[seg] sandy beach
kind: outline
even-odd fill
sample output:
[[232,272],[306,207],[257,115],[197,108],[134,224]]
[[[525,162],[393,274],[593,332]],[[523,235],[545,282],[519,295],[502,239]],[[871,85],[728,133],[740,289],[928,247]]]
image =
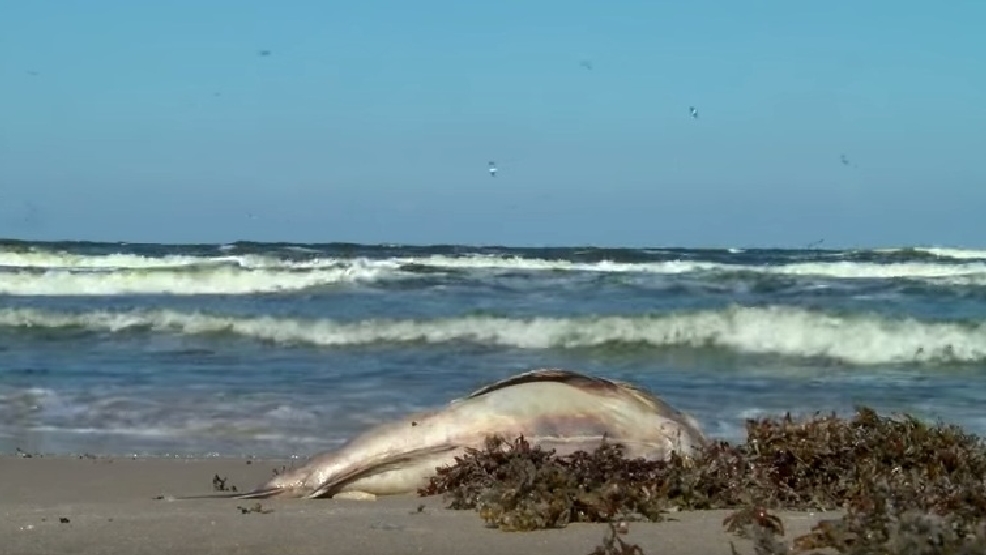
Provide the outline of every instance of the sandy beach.
[[[7,456],[0,458],[0,535],[3,539],[1,553],[15,555],[70,553],[74,554],[127,555],[176,553],[191,554],[383,554],[426,553],[430,555],[528,553],[567,555],[589,554],[605,535],[606,525],[573,524],[564,529],[511,533],[486,528],[476,512],[446,510],[439,497],[400,496],[373,501],[292,499],[263,501],[262,506],[274,512],[245,514],[236,507],[249,507],[253,502],[228,499],[167,500],[155,499],[159,495],[183,495],[212,492],[212,477],[218,474],[242,491],[252,488],[289,461],[228,459],[162,459],[39,457],[26,458]],[[647,555],[730,554],[729,539],[733,539],[740,553],[753,553],[751,542],[729,536],[721,523],[727,511],[674,513],[676,520],[662,523],[632,523],[625,539],[639,544]],[[779,513],[785,524],[787,540],[806,531],[821,515],[804,513]]]

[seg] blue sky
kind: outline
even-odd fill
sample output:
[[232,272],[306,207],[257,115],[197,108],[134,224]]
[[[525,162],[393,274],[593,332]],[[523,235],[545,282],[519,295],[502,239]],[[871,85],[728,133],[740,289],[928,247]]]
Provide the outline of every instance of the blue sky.
[[[824,238],[829,246],[985,245],[986,170],[981,162],[986,145],[986,40],[982,32],[986,2],[967,0],[943,2],[638,1],[362,2],[321,2],[70,0],[51,2],[0,1],[0,236],[25,238],[193,242],[256,240],[451,243],[725,246],[799,246]],[[491,158],[500,166],[496,179],[485,171]],[[689,117],[688,106],[698,107],[700,119]]]

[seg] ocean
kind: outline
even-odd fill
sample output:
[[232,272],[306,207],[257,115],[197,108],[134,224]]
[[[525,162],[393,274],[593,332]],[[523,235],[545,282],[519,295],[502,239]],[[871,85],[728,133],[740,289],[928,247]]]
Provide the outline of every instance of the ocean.
[[733,441],[744,438],[744,419],[766,415],[850,412],[858,405],[958,424],[980,435],[986,426],[986,251],[922,248],[874,250],[810,250],[535,248],[329,244],[265,244],[185,245],[0,242],[0,452],[83,453],[188,456],[305,456],[337,445],[361,430],[411,411],[437,407],[494,380],[537,367],[560,367],[643,384],[674,406],[694,414],[709,435]]

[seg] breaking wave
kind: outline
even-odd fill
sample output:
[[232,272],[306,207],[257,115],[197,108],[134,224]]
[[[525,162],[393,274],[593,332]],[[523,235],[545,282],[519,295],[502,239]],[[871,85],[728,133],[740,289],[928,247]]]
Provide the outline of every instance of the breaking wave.
[[433,276],[442,272],[493,274],[563,272],[707,276],[738,274],[850,280],[855,279],[890,279],[917,280],[941,286],[986,286],[986,261],[939,263],[923,261],[883,263],[841,260],[792,262],[768,264],[731,263],[679,259],[647,262],[581,261],[483,254],[414,256],[381,258],[361,257],[319,257],[295,259],[266,255],[207,256],[173,255],[154,257],[132,254],[87,255],[68,253],[30,252],[0,252],[0,294],[53,296],[74,295],[171,294],[175,295],[220,294],[234,295],[295,291],[334,284],[414,278],[425,272]]
[[202,313],[155,310],[120,312],[100,311],[76,313],[59,313],[28,309],[0,309],[0,328],[16,331],[68,329],[98,332],[159,332],[190,335],[225,334],[281,343],[337,347],[399,342],[440,343],[464,342],[528,349],[569,349],[628,346],[666,348],[720,349],[739,353],[832,360],[843,364],[866,365],[921,363],[986,363],[986,323],[930,322],[913,319],[895,319],[869,314],[836,314],[783,306],[766,307],[732,307],[724,309],[645,316],[601,316],[576,318],[468,316],[427,320],[374,319],[351,322],[264,317],[233,317]]
[[177,271],[173,268],[155,268],[97,271],[47,270],[43,272],[24,270],[0,273],[0,294],[51,296],[87,295],[96,296],[146,294],[192,295],[212,294],[235,295],[300,291],[310,288],[337,284],[379,280],[399,276],[399,272],[389,271],[385,268],[354,265],[313,270],[267,269],[243,269],[235,267],[198,265]]
[[943,258],[951,258],[959,260],[986,260],[986,251],[980,250],[947,248],[937,247],[920,247],[912,250],[920,252]]

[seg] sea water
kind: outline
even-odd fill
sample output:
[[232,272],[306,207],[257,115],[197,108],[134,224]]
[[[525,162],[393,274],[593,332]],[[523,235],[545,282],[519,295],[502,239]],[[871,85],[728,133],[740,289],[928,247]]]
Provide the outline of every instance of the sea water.
[[422,247],[343,244],[267,244],[189,245],[7,242],[0,245],[0,452],[132,454],[302,456],[337,445],[361,430],[412,411],[438,407],[495,380],[538,367],[559,367],[638,383],[697,418],[710,436],[742,440],[745,420],[765,415],[827,413],[851,414],[857,404],[961,425],[980,435],[986,427],[986,252],[925,248],[873,250],[772,250]]

